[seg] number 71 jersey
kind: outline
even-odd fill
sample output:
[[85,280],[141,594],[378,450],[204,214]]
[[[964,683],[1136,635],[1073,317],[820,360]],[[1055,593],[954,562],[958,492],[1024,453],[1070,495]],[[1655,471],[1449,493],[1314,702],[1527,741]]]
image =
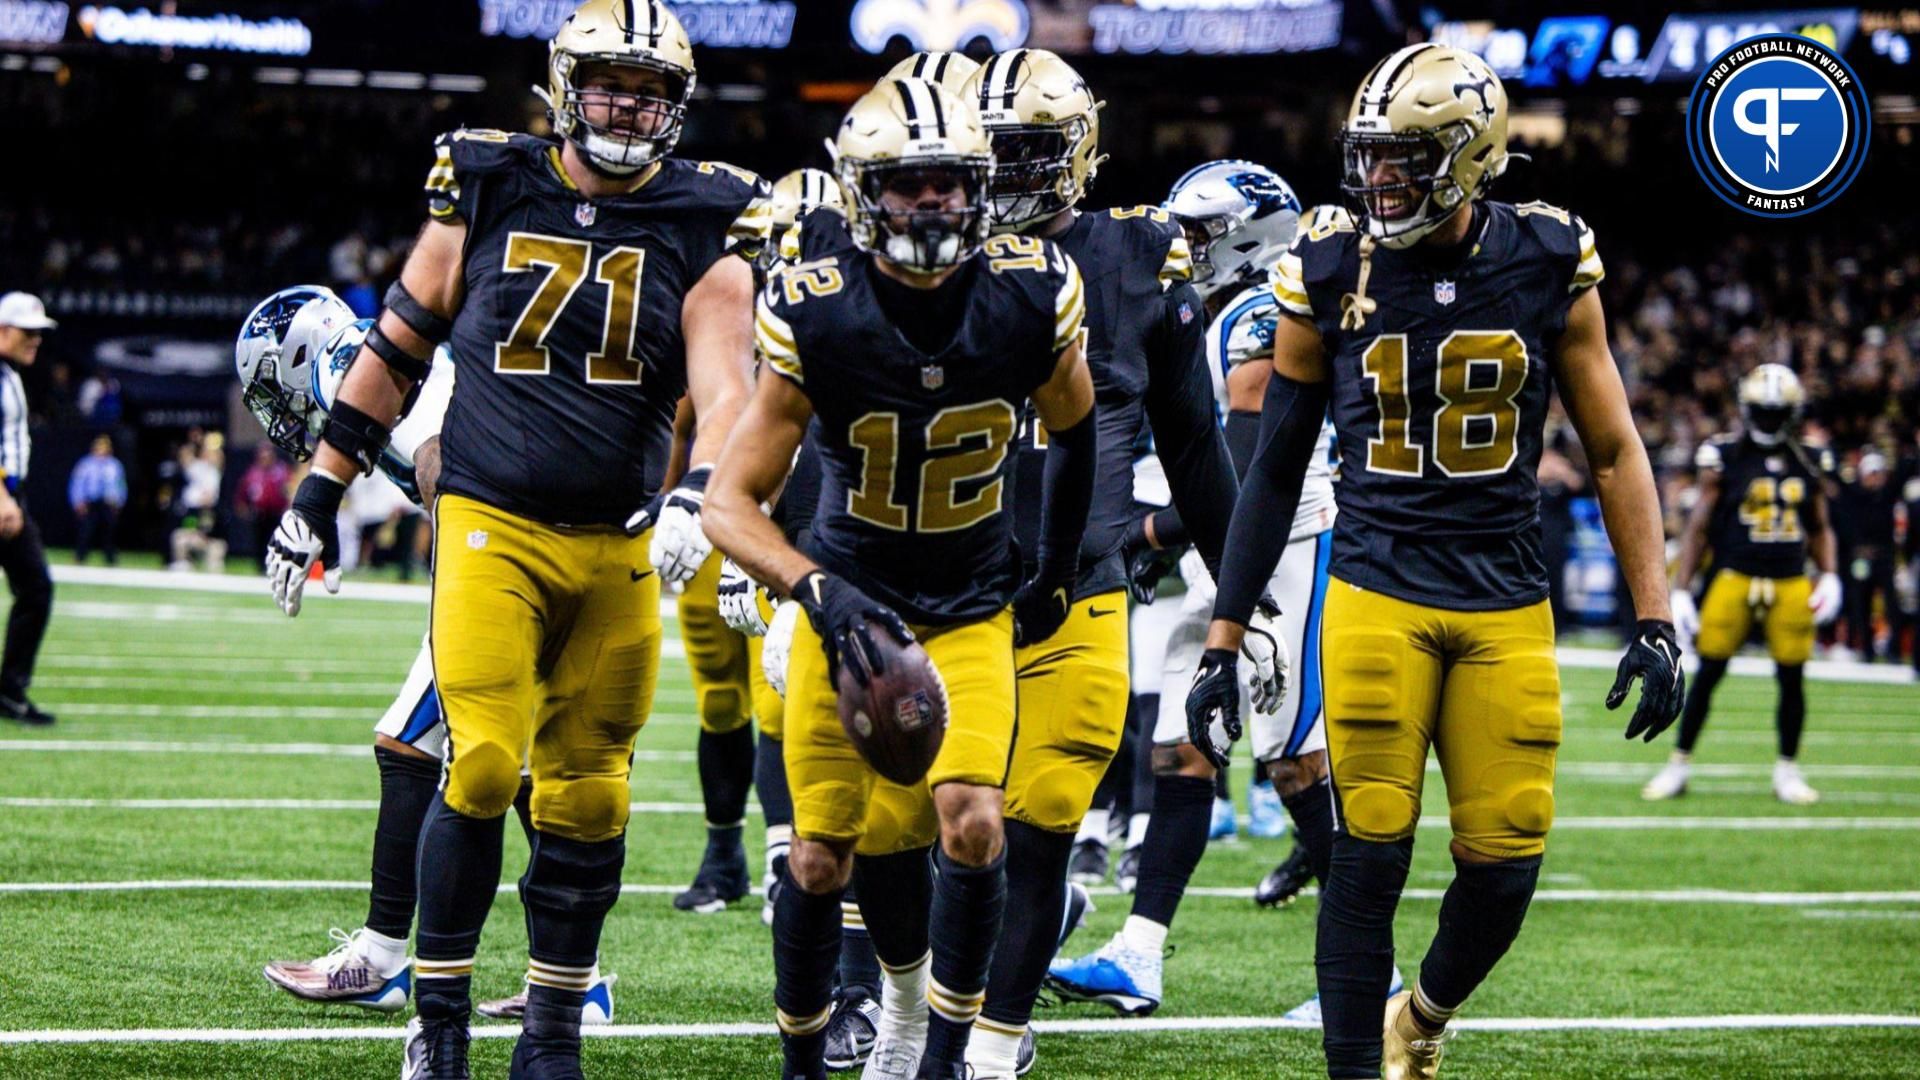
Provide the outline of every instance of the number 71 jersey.
[[1323,206],[1311,211],[1273,276],[1274,296],[1285,311],[1312,319],[1321,333],[1332,376],[1331,414],[1342,462],[1331,573],[1345,581],[1415,603],[1454,610],[1501,610],[1537,602],[1549,593],[1541,546],[1537,471],[1551,387],[1551,355],[1573,302],[1604,275],[1591,232],[1578,218],[1549,204],[1479,203],[1466,250],[1446,259],[1421,245],[1399,250],[1376,246],[1362,259],[1360,234],[1344,209]]

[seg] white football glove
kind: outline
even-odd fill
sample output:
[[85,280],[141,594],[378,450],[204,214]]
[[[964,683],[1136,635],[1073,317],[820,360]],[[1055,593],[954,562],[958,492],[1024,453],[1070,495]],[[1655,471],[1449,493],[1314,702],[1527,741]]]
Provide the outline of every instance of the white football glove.
[[784,601],[777,605],[762,642],[761,658],[763,674],[771,688],[784,700],[787,690],[787,673],[792,643],[797,622],[802,610],[798,602]]
[[1839,614],[1842,602],[1842,584],[1837,574],[1829,572],[1821,574],[1809,600],[1809,607],[1813,613],[1816,624],[1824,626],[1832,622]]
[[1684,588],[1677,588],[1671,591],[1670,606],[1677,635],[1683,645],[1689,645],[1696,637],[1700,627],[1699,613],[1693,597],[1689,591]]
[[769,594],[729,557],[722,560],[718,589],[718,607],[723,620],[730,629],[751,637],[766,635],[769,627],[769,613],[774,605]]
[[1272,715],[1280,709],[1290,674],[1290,658],[1286,644],[1273,617],[1263,610],[1256,610],[1248,622],[1240,651],[1250,663],[1243,676],[1249,691],[1252,706],[1257,713]]
[[712,465],[703,465],[689,470],[678,485],[664,497],[657,519],[653,523],[649,559],[664,580],[676,592],[681,592],[711,554],[712,545],[700,527],[699,514],[704,502],[704,488],[712,470]]
[[1216,594],[1216,586],[1198,550],[1190,547],[1177,562],[1177,569],[1186,587],[1186,592],[1182,602],[1182,612],[1189,614],[1211,612]]
[[338,549],[337,513],[345,491],[345,483],[316,469],[310,472],[298,488],[292,506],[284,513],[268,545],[264,566],[276,604],[290,617],[299,615],[303,592],[311,567],[317,562],[324,564],[323,585],[331,595],[340,592],[341,576]]

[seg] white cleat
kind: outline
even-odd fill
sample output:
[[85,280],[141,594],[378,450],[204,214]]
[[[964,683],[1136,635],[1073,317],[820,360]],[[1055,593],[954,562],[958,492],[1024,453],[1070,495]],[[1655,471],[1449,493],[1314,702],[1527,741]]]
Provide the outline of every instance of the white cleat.
[[336,927],[328,932],[336,946],[327,954],[308,962],[276,961],[266,964],[262,973],[267,980],[301,1000],[325,1004],[348,1004],[383,1012],[395,1012],[405,1007],[411,989],[411,960],[402,953],[396,960],[383,964],[372,956],[375,949],[370,932],[363,926],[350,934]]
[[[597,978],[587,992],[582,1008],[580,1023],[584,1026],[605,1026],[612,1024],[613,1010],[612,984],[618,979],[617,973],[606,973]],[[480,1002],[474,1010],[489,1019],[518,1020],[523,1018],[527,1005],[527,994],[524,989],[513,997]]]
[[1676,798],[1686,793],[1690,776],[1690,765],[1681,761],[1671,761],[1644,785],[1640,794],[1644,801],[1661,801]]
[[[1323,1019],[1320,997],[1317,992],[1313,997],[1285,1013],[1283,1019],[1296,1022],[1320,1024]],[[1403,990],[1405,986],[1403,976],[1396,964],[1388,990],[1389,998]]]
[[883,1031],[877,1038],[861,1074],[861,1080],[912,1080],[917,1076],[920,1062],[925,1050],[926,1031],[923,1027],[914,1038],[913,1033]]
[[1783,760],[1776,763],[1772,780],[1772,790],[1777,800],[1791,805],[1805,806],[1817,803],[1820,798],[1819,793],[1808,785],[1796,763],[1792,761]]

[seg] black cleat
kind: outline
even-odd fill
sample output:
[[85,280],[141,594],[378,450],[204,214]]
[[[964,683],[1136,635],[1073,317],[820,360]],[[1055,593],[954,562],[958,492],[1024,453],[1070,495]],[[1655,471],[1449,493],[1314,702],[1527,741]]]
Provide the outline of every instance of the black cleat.
[[401,1080],[471,1080],[467,1057],[470,1030],[463,1014],[459,1019],[449,1019],[425,1021],[417,1016],[407,1025]]
[[864,993],[856,993],[839,1001],[835,1006],[824,1032],[824,1063],[830,1072],[848,1071],[863,1065],[871,1054],[877,1035],[877,1027],[881,1013],[879,1001]]
[[1263,907],[1278,907],[1290,904],[1314,878],[1306,847],[1296,844],[1286,859],[1261,880],[1255,891],[1254,902]]
[[1024,1034],[1017,1050],[1015,1076],[1025,1076],[1033,1067],[1037,1056],[1035,1036],[1030,1026]]
[[1068,869],[1068,877],[1070,881],[1088,886],[1097,886],[1104,883],[1108,873],[1109,857],[1107,845],[1097,840],[1088,839],[1077,841],[1073,846]]
[[730,904],[746,896],[751,886],[744,850],[736,850],[731,858],[721,861],[705,858],[690,887],[674,897],[673,904],[676,909],[699,914],[713,914],[722,911]]
[[55,723],[55,716],[41,709],[24,695],[0,694],[0,716],[28,726],[48,726]]
[[522,1033],[515,1044],[509,1071],[509,1080],[584,1080],[580,1057],[580,1010],[537,1001],[531,997],[523,1018]]
[[1115,868],[1114,881],[1117,890],[1123,894],[1132,894],[1138,881],[1141,846],[1133,846],[1124,851]]

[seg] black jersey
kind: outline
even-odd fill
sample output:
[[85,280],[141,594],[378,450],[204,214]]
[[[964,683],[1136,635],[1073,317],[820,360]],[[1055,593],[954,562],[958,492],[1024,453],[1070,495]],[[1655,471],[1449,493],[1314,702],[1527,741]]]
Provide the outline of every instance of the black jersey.
[[1805,574],[1808,554],[1805,515],[1807,502],[1820,496],[1822,477],[1831,470],[1830,453],[1821,450],[1819,461],[1791,439],[1766,447],[1743,435],[1726,435],[1708,441],[1696,453],[1696,468],[1719,474],[1719,494],[1710,519],[1708,540],[1715,569],[1728,569],[1754,577],[1785,578]]
[[1550,351],[1564,329],[1571,304],[1604,276],[1591,231],[1574,214],[1543,203],[1478,205],[1470,245],[1447,263],[1418,246],[1401,250],[1375,245],[1362,271],[1361,235],[1344,209],[1324,205],[1310,212],[1274,277],[1275,296],[1286,311],[1313,319],[1321,334],[1331,369],[1331,415],[1342,460],[1330,572],[1343,580],[1405,600],[1453,610],[1499,610],[1534,603],[1548,595],[1547,569],[1542,553],[1537,472],[1551,387]]
[[[1098,456],[1093,502],[1082,544],[1076,599],[1126,587],[1126,568],[1121,551],[1134,510],[1132,470],[1133,448],[1146,430],[1145,402],[1150,381],[1150,358],[1157,358],[1156,338],[1166,335],[1165,292],[1191,278],[1191,257],[1182,231],[1166,211],[1142,206],[1077,214],[1070,228],[1052,239],[1079,266],[1086,289],[1086,354],[1095,391]],[[1047,435],[1030,403],[1023,410],[1015,462],[1012,507],[1015,534],[1030,571],[1037,562]],[[1188,318],[1198,342],[1204,313],[1189,302]]]
[[621,196],[589,200],[574,187],[561,164],[560,144],[523,134],[464,129],[441,137],[427,188],[431,216],[466,223],[464,296],[449,343],[461,373],[444,425],[442,488],[549,524],[621,523],[641,504],[664,470],[675,406],[687,385],[681,314],[686,294],[716,261],[733,253],[752,259],[766,241],[770,217],[767,185],[752,173],[726,165],[666,159],[639,189]]
[[822,481],[807,554],[917,624],[942,625],[988,617],[1006,606],[1019,582],[1019,564],[1003,503],[1006,463],[1020,408],[1031,392],[1049,380],[1060,355],[1079,336],[1085,299],[1077,267],[1055,245],[1024,237],[994,237],[961,273],[972,275],[958,332],[945,348],[931,355],[913,347],[882,309],[875,292],[873,257],[852,247],[776,270],[761,297],[757,320],[758,348],[767,368],[799,385],[813,406]]

